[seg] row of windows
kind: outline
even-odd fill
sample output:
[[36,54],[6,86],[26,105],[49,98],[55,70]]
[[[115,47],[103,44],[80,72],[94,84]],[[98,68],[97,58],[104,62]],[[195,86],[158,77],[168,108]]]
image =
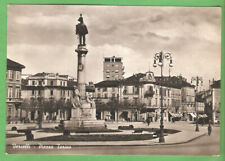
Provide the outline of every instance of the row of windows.
[[10,79],[20,80],[21,76],[21,72],[19,71],[7,70],[7,78]]
[[18,86],[18,88],[8,87],[7,90],[7,97],[10,98],[20,98],[21,96],[21,90]]
[[108,65],[108,62],[106,66],[109,67],[113,66],[111,67],[117,67],[118,69],[119,65],[118,64],[110,63]]
[[106,78],[111,78],[109,77],[117,79],[119,78],[119,75],[113,75],[109,76],[111,75],[106,75]]
[[[103,97],[99,92],[97,95],[97,98],[109,98],[109,95],[106,93],[103,94]],[[113,94],[112,92],[111,97],[114,98],[117,96],[119,96],[114,93]]]
[[[119,73],[119,70],[114,70],[116,71],[112,70],[111,69],[112,74],[114,71],[115,73]],[[106,70],[106,73],[110,73],[110,70]]]
[[[41,95],[43,91],[39,90],[32,90],[32,96],[36,95],[41,96]],[[67,93],[68,98],[70,95],[70,91],[65,92],[67,91],[63,90],[61,90],[60,93],[62,97],[65,97]],[[53,96],[54,94],[54,90],[50,90],[50,95]]]
[[[40,86],[45,84],[44,81],[39,80],[41,81],[37,81],[33,80],[32,83],[33,87],[35,85],[39,85]],[[66,86],[66,82],[64,81],[60,81],[60,86]],[[50,86],[54,86],[54,82],[52,79],[50,82]]]
[[[97,91],[100,92],[101,90],[102,89],[104,91],[102,92],[107,92],[108,88],[107,87],[103,87],[105,88],[97,88]],[[116,88],[112,87],[110,88],[112,88],[112,92],[115,92],[116,90]]]

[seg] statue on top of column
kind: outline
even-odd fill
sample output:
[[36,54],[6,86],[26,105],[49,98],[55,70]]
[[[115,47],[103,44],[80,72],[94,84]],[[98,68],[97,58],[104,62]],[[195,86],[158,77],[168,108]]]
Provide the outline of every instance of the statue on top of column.
[[85,46],[86,45],[85,40],[85,35],[89,33],[88,32],[86,25],[85,26],[84,21],[81,13],[80,16],[78,20],[79,22],[76,26],[76,35],[80,36],[79,37],[79,46]]

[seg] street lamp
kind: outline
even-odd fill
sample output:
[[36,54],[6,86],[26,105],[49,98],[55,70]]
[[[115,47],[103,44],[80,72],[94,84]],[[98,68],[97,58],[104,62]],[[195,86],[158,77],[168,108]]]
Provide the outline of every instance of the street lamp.
[[[163,107],[163,87],[162,89],[163,83],[162,85],[163,77],[163,71],[164,59],[169,60],[170,62],[169,66],[172,67],[173,67],[172,57],[170,53],[163,53],[162,51],[160,52],[155,54],[154,58],[154,62],[153,67],[157,67],[157,65],[161,67],[161,80],[162,78],[161,85],[161,109],[160,116],[161,114],[160,125],[160,129],[159,142],[161,143],[165,142],[164,136],[164,132],[163,117],[164,110]],[[158,65],[157,63],[158,61]]]
[[195,81],[195,87],[196,85],[195,90],[195,110],[197,115],[196,118],[196,127],[195,131],[198,132],[199,130],[199,126],[198,122],[199,118],[199,114],[197,106],[197,102],[196,98],[198,90],[199,84],[203,82],[203,81],[202,77],[196,76],[198,77],[192,77],[191,82]]

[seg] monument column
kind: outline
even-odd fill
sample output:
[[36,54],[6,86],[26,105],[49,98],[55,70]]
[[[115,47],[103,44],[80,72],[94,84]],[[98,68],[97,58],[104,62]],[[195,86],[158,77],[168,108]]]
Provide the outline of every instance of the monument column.
[[78,59],[77,74],[78,89],[80,93],[80,97],[83,101],[86,97],[86,92],[85,85],[86,81],[85,83],[86,77],[85,79],[86,71],[85,73],[86,69],[86,65],[85,63],[86,55],[88,51],[86,47],[87,46],[84,46],[78,45],[78,48],[74,51],[76,51],[78,55]]
[[79,43],[75,51],[77,54],[78,61],[77,70],[77,88],[79,89],[74,89],[74,95],[72,99],[71,100],[73,107],[71,110],[71,116],[70,120],[66,121],[64,121],[64,130],[68,130],[80,128],[105,128],[105,124],[104,121],[102,121],[96,120],[96,109],[94,100],[88,96],[86,96],[86,86],[85,88],[86,80],[85,76],[86,74],[86,56],[88,52],[85,41],[85,35],[89,33],[88,32],[86,25],[84,24],[82,15],[81,14],[78,20],[79,22],[76,26],[76,35],[78,35],[79,39]]

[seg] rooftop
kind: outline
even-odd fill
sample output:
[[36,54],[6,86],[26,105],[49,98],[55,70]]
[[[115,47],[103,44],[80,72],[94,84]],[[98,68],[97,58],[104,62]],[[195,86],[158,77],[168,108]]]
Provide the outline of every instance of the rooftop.
[[7,69],[20,70],[24,68],[25,68],[25,66],[19,63],[7,58]]
[[116,80],[104,80],[106,81],[102,81],[100,82],[95,84],[95,87],[118,87],[121,82],[122,81]]
[[211,86],[211,88],[220,88],[220,80],[217,80],[216,82],[215,80]]
[[[155,77],[152,75],[154,78],[146,78],[147,77],[147,73],[137,73],[139,74],[134,74],[134,75],[129,77],[122,80],[110,80],[102,81],[98,83],[95,84],[96,87],[117,87],[120,85],[118,84],[129,85],[136,85],[141,84],[150,83],[158,85],[163,85],[161,86],[176,88],[180,89],[183,87],[190,87],[194,88],[195,86],[187,82],[186,79],[179,77],[181,76],[165,77]],[[151,73],[150,71],[149,73]]]

